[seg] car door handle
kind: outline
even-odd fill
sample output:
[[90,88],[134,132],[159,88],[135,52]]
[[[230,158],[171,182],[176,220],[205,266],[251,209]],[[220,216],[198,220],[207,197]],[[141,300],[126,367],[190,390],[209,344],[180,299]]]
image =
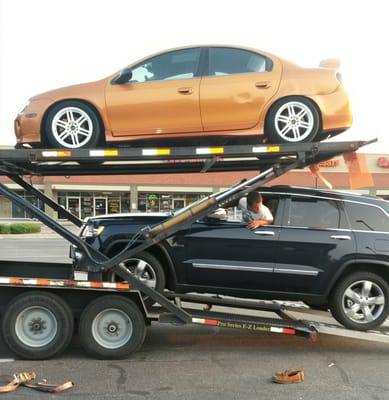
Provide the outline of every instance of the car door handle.
[[351,237],[347,235],[331,235],[330,237],[331,239],[342,240],[351,240]]
[[271,82],[267,81],[259,81],[261,82],[256,82],[255,84],[256,88],[263,89],[267,89],[271,87]]
[[276,234],[272,231],[271,231],[257,230],[259,231],[254,231],[254,234],[262,236],[273,236]]
[[183,88],[179,88],[178,91],[181,94],[192,94],[193,92],[193,88],[189,87],[181,87]]

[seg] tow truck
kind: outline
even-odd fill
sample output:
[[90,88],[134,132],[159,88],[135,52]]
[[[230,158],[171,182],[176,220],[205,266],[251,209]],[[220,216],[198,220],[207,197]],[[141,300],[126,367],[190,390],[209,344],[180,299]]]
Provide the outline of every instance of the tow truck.
[[[208,147],[184,146],[186,147],[83,149],[68,150],[56,149],[0,149],[0,174],[7,177],[58,213],[59,218],[68,220],[79,228],[83,222],[33,186],[25,177],[36,176],[55,176],[136,174],[235,171],[258,171],[254,177],[237,183],[226,190],[209,196],[165,220],[159,225],[140,231],[136,241],[132,241],[119,253],[110,258],[91,247],[71,230],[20,196],[15,191],[0,183],[0,193],[19,206],[25,208],[37,219],[83,252],[84,256],[75,269],[72,263],[55,263],[0,260],[0,310],[2,317],[2,337],[9,348],[16,356],[26,359],[47,359],[57,356],[66,349],[72,337],[76,320],[79,328],[80,340],[86,353],[98,359],[115,359],[127,357],[142,346],[149,325],[153,323],[190,324],[206,325],[305,337],[312,340],[316,339],[320,324],[309,320],[296,318],[284,303],[247,300],[200,294],[181,294],[165,291],[161,293],[149,287],[128,271],[121,262],[166,238],[196,220],[258,188],[293,169],[299,169],[328,160],[338,155],[354,152],[373,141],[328,142],[270,145],[251,145]],[[105,282],[101,276],[109,269],[121,278],[122,282]],[[151,307],[143,300],[145,296],[156,302]],[[383,341],[388,340],[385,333],[375,332]],[[330,325],[324,324],[325,332],[331,333]]]

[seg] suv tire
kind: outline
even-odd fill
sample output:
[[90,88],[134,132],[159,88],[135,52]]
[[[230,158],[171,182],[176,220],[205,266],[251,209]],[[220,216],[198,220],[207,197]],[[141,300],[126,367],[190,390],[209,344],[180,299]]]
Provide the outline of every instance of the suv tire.
[[389,312],[389,290],[388,283],[380,276],[374,273],[368,272],[357,272],[346,276],[336,286],[332,294],[330,302],[330,310],[335,319],[346,327],[355,330],[365,331],[376,327],[383,323],[387,317]]
[[[155,256],[147,252],[141,252],[128,259],[126,259],[121,262],[131,274],[135,276],[148,286],[161,293],[165,289],[166,283],[166,279],[164,270],[161,264]],[[106,277],[108,281],[114,282],[123,281],[115,272],[109,271]],[[155,302],[153,299],[147,296],[143,295],[143,300],[147,307],[151,307]]]

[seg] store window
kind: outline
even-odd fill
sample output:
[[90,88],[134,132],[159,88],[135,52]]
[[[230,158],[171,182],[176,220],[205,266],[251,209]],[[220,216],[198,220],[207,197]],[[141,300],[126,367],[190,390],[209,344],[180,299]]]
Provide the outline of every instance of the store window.
[[207,195],[206,193],[157,193],[153,192],[151,193],[139,192],[138,195],[138,211],[143,212],[164,212],[175,211],[185,207],[191,204],[201,198]]
[[[16,203],[15,202],[11,202],[11,214],[12,218],[32,218],[36,217],[31,213],[31,211],[25,208],[20,206]],[[28,194],[26,191],[22,190],[15,190],[15,191],[18,195],[22,197],[41,210],[44,210],[44,205],[42,201],[38,198],[35,196]]]
[[130,192],[83,192],[66,191],[58,193],[58,201],[60,205],[77,217],[81,219],[91,216],[120,213],[123,212],[129,212],[130,196]]

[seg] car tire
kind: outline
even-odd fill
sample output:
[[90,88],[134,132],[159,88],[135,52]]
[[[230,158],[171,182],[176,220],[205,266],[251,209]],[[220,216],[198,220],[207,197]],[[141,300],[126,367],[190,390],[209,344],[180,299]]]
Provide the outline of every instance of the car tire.
[[87,306],[82,313],[79,320],[79,335],[81,343],[85,351],[92,357],[100,359],[121,359],[126,357],[140,348],[144,341],[146,333],[146,324],[144,316],[137,305],[131,300],[123,296],[115,295],[108,295],[98,297]]
[[265,123],[265,134],[272,143],[295,143],[310,142],[314,140],[320,129],[320,116],[314,104],[309,100],[303,97],[288,97],[278,101],[272,106],[267,115]]
[[51,108],[47,115],[45,122],[45,136],[48,143],[55,148],[65,148],[69,149],[88,148],[93,148],[100,144],[102,140],[102,130],[99,117],[93,109],[88,105],[79,101],[64,101]]
[[59,354],[67,347],[71,340],[74,328],[74,318],[70,309],[66,302],[61,298],[53,293],[49,293],[36,291],[30,291],[17,296],[7,307],[2,319],[2,331],[3,337],[10,350],[23,359],[38,360],[51,358]]
[[[164,270],[160,262],[151,254],[147,252],[142,252],[134,256],[121,262],[131,274],[137,277],[149,287],[154,289],[159,292],[161,292],[165,289],[166,283],[166,279]],[[123,281],[116,273],[109,271],[106,277],[108,281],[113,282]],[[142,297],[144,302],[147,307],[150,307],[156,302],[148,296],[143,295]]]
[[375,328],[382,324],[387,318],[389,311],[389,288],[387,283],[383,278],[376,274],[369,272],[357,272],[347,276],[341,280],[332,293],[330,301],[330,309],[332,314],[336,320],[349,329],[364,331]]

